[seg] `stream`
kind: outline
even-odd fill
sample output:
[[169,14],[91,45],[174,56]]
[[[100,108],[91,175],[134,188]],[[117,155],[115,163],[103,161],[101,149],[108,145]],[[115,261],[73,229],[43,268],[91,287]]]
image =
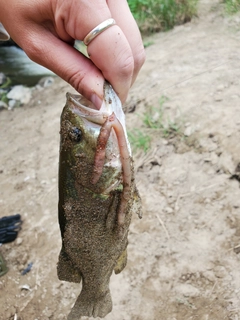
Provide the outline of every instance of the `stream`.
[[28,58],[24,51],[19,48],[14,46],[6,47],[0,47],[0,72],[2,72],[11,79],[11,82],[13,85],[20,84],[26,85],[30,87],[36,85],[41,78],[47,76],[55,76],[52,72],[45,68],[35,63]]

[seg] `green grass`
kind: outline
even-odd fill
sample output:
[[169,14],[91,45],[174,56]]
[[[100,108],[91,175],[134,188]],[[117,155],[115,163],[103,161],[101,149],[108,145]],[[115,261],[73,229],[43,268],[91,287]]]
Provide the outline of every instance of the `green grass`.
[[226,0],[224,1],[225,3],[225,8],[228,14],[234,14],[238,12],[239,10],[240,12],[240,0]]
[[164,31],[168,30],[174,27],[175,25],[184,23],[190,21],[193,16],[197,14],[197,6],[198,0],[127,0],[131,11],[138,24],[140,29],[143,34],[148,34],[153,32]]
[[149,106],[146,108],[146,112],[143,115],[142,119],[144,124],[146,128],[158,130],[161,134],[163,136],[166,138],[172,135],[176,135],[179,131],[182,124],[180,122],[178,123],[175,122],[165,116],[165,108],[164,106],[165,102],[169,101],[169,98],[165,96],[162,96],[159,101],[159,105],[156,109],[156,107]]
[[128,137],[131,145],[133,149],[133,151],[139,150],[143,150],[145,154],[149,149],[151,144],[151,137],[146,133],[145,133],[139,129],[135,129],[128,132]]
[[166,116],[165,108],[164,103],[170,100],[167,96],[162,96],[159,100],[159,105],[156,107],[150,106],[146,106],[146,110],[140,118],[142,122],[142,129],[138,129],[135,128],[128,132],[129,140],[134,152],[137,150],[142,150],[146,153],[150,149],[153,136],[168,138],[169,139],[181,134],[181,128],[183,124],[182,118],[177,120],[178,121],[173,121]]
[[162,96],[159,101],[159,106],[157,107],[148,106],[142,117],[143,123],[145,126],[146,127],[152,129],[163,129],[164,125],[163,125],[164,103],[169,100],[166,96]]

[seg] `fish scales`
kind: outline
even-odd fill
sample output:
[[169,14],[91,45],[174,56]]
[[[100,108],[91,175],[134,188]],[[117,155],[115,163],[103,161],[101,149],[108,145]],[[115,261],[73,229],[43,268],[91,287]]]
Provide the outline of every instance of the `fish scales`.
[[[80,319],[81,316],[104,317],[112,310],[112,301],[109,289],[110,278],[113,270],[117,273],[121,272],[127,263],[127,237],[132,214],[137,213],[141,218],[141,201],[135,185],[133,163],[127,138],[123,114],[120,101],[110,85],[106,83],[104,87],[104,103],[100,110],[96,110],[92,104],[81,96],[67,94],[67,101],[62,113],[60,133],[61,137],[60,148],[59,173],[59,220],[62,242],[57,269],[59,280],[79,283],[82,279],[82,290],[69,315],[68,320]],[[119,127],[126,139],[125,152],[129,154],[128,159],[123,159],[122,148],[119,144],[118,130],[111,127],[111,121],[116,124],[115,114],[121,123]],[[104,149],[99,141],[104,140],[105,134],[104,130],[110,130]],[[118,218],[121,210],[121,219]]]

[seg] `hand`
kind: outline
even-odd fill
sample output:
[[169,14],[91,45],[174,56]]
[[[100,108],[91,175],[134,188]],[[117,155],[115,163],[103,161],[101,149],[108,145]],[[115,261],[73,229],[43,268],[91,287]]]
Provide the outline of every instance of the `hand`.
[[[126,0],[22,0],[0,0],[0,20],[12,38],[26,53],[32,60],[51,70],[73,86],[78,91],[100,108],[103,97],[103,87],[104,79],[109,81],[123,103],[126,99],[128,92],[136,77],[145,59],[144,49],[139,31],[130,11]],[[109,17],[115,19],[116,25],[110,27],[95,38],[88,46],[88,52],[91,61],[73,48],[74,39],[81,40],[94,28]]]

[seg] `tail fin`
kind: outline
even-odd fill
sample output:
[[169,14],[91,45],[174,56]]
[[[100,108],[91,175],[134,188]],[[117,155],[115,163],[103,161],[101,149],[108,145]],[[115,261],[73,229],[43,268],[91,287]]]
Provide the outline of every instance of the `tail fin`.
[[111,295],[109,289],[103,295],[99,296],[95,295],[90,297],[87,293],[86,295],[86,290],[83,289],[76,301],[74,306],[68,316],[67,320],[78,320],[83,316],[93,317],[95,318],[97,317],[104,318],[107,314],[111,312],[112,308],[112,302]]

